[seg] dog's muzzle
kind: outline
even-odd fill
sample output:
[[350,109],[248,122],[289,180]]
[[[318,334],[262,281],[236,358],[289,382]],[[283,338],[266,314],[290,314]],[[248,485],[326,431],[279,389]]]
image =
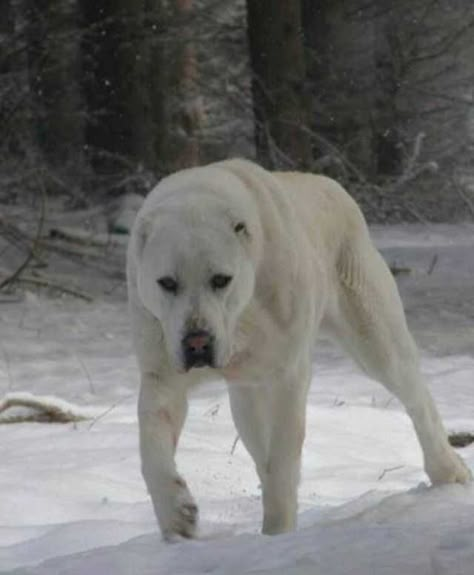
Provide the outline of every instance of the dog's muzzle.
[[185,367],[186,371],[194,367],[202,367],[206,366],[213,367],[214,363],[214,338],[210,333],[204,330],[197,330],[188,333],[182,340],[182,349]]

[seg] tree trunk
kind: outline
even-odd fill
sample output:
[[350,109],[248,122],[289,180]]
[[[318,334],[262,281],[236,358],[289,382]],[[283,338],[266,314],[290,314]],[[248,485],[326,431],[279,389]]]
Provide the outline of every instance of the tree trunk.
[[6,35],[11,33],[13,28],[13,18],[11,0],[0,0],[0,14],[3,16],[0,20],[0,35]]
[[156,173],[160,174],[166,172],[165,161],[167,150],[167,133],[165,104],[166,100],[166,70],[163,44],[166,18],[162,0],[145,0],[144,5],[143,50],[143,60],[141,68],[141,78],[140,83],[143,87],[144,93],[145,116],[146,144],[143,150],[145,157],[145,163]]
[[198,86],[198,67],[195,47],[193,43],[189,20],[192,15],[192,0],[174,0],[171,17],[171,31],[167,32],[174,37],[169,44],[167,56],[167,88],[168,98],[166,104],[167,114],[167,152],[166,157],[167,171],[173,171],[199,164],[199,133],[203,120],[203,115]]
[[330,23],[330,15],[336,4],[335,0],[319,0],[317,3],[312,0],[301,0],[302,22],[304,33],[305,48],[307,53],[305,57],[307,74],[315,85],[324,84],[327,79],[330,69],[329,58],[328,54],[331,50],[331,38],[329,37]]
[[83,60],[83,90],[86,98],[87,120],[86,140],[94,168],[100,172],[110,173],[131,165],[139,156],[140,149],[143,145],[140,129],[142,124],[140,94],[137,84],[141,54],[139,42],[141,3],[133,0],[104,0],[100,2],[93,0],[82,0],[83,38],[82,48]]
[[75,10],[71,5],[60,0],[26,0],[25,4],[28,40],[28,73],[36,138],[40,148],[49,164],[56,167],[63,167],[69,164],[77,165],[82,149],[83,137],[79,90],[77,82],[78,52],[74,34],[76,30]]
[[385,14],[381,15],[376,23],[374,55],[375,63],[374,108],[373,123],[373,149],[376,173],[380,175],[394,175],[400,172],[402,160],[402,144],[400,130],[400,119],[397,107],[397,96],[400,85],[397,62],[397,43],[398,39],[396,24],[389,11]]
[[[82,4],[84,35],[83,45],[84,87],[87,103],[87,139],[94,167],[100,173],[113,173],[124,168],[128,171],[144,167],[158,174],[169,171],[171,142],[167,117],[167,104],[169,100],[169,69],[164,46],[169,42],[175,47],[175,37],[165,38],[168,19],[162,0],[119,0],[105,0],[99,3],[94,0],[81,0]],[[179,146],[179,154],[187,147]]]
[[262,164],[270,168],[279,166],[304,168],[310,166],[312,157],[311,143],[307,128],[309,124],[309,106],[305,83],[306,79],[300,2],[291,2],[287,0],[247,0],[248,36],[250,49],[252,72],[252,88],[255,123],[255,134],[257,157]]

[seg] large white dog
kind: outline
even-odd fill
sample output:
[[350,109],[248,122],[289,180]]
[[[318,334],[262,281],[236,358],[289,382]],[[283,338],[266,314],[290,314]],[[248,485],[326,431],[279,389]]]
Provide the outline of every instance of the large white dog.
[[416,347],[407,329],[403,309],[392,275],[373,245],[359,208],[337,183],[325,177],[299,173],[271,173],[246,160],[231,160],[179,172],[164,179],[147,197],[134,224],[128,254],[128,286],[132,327],[141,374],[139,417],[142,470],[164,538],[195,535],[198,509],[184,480],[177,472],[174,456],[186,414],[188,389],[214,372],[227,379],[233,417],[239,433],[256,465],[263,492],[263,533],[279,533],[295,528],[301,452],[305,431],[305,404],[311,376],[311,357],[316,334],[321,329],[335,338],[370,376],[381,382],[402,402],[412,420],[422,448],[426,472],[433,483],[468,482],[471,473],[450,446],[437,409],[420,374]]

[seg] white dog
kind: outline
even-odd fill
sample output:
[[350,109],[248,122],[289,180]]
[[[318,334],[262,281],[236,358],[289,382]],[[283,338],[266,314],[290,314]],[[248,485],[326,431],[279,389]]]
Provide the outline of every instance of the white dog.
[[143,473],[164,538],[195,535],[198,511],[187,485],[176,469],[174,455],[186,414],[188,389],[215,371],[227,380],[233,417],[240,436],[255,462],[263,493],[263,532],[273,534],[295,528],[301,452],[305,431],[305,404],[311,376],[312,349],[317,331],[322,329],[342,344],[368,375],[381,382],[402,402],[413,422],[423,451],[425,470],[433,483],[468,482],[471,473],[449,445],[441,419],[420,373],[416,347],[408,331],[400,298],[393,277],[371,241],[362,214],[350,196],[335,182],[325,177],[299,173],[272,173],[244,160],[232,160],[182,171],[163,179],[146,199],[135,221],[128,252],[127,272],[132,329],[141,373],[139,408],[140,443]]

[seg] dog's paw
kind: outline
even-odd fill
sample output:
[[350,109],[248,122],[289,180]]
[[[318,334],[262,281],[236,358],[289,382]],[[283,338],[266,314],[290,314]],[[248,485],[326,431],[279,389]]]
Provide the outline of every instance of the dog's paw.
[[448,449],[442,458],[435,463],[433,461],[430,465],[427,461],[426,469],[427,473],[431,480],[433,485],[447,484],[452,483],[459,483],[464,484],[469,482],[473,479],[471,470],[467,466],[459,455],[451,448]]
[[182,478],[178,477],[173,480],[173,484],[168,499],[164,504],[165,509],[161,509],[159,520],[164,540],[171,542],[175,541],[178,537],[191,538],[195,537],[198,523],[198,508],[186,484]]

